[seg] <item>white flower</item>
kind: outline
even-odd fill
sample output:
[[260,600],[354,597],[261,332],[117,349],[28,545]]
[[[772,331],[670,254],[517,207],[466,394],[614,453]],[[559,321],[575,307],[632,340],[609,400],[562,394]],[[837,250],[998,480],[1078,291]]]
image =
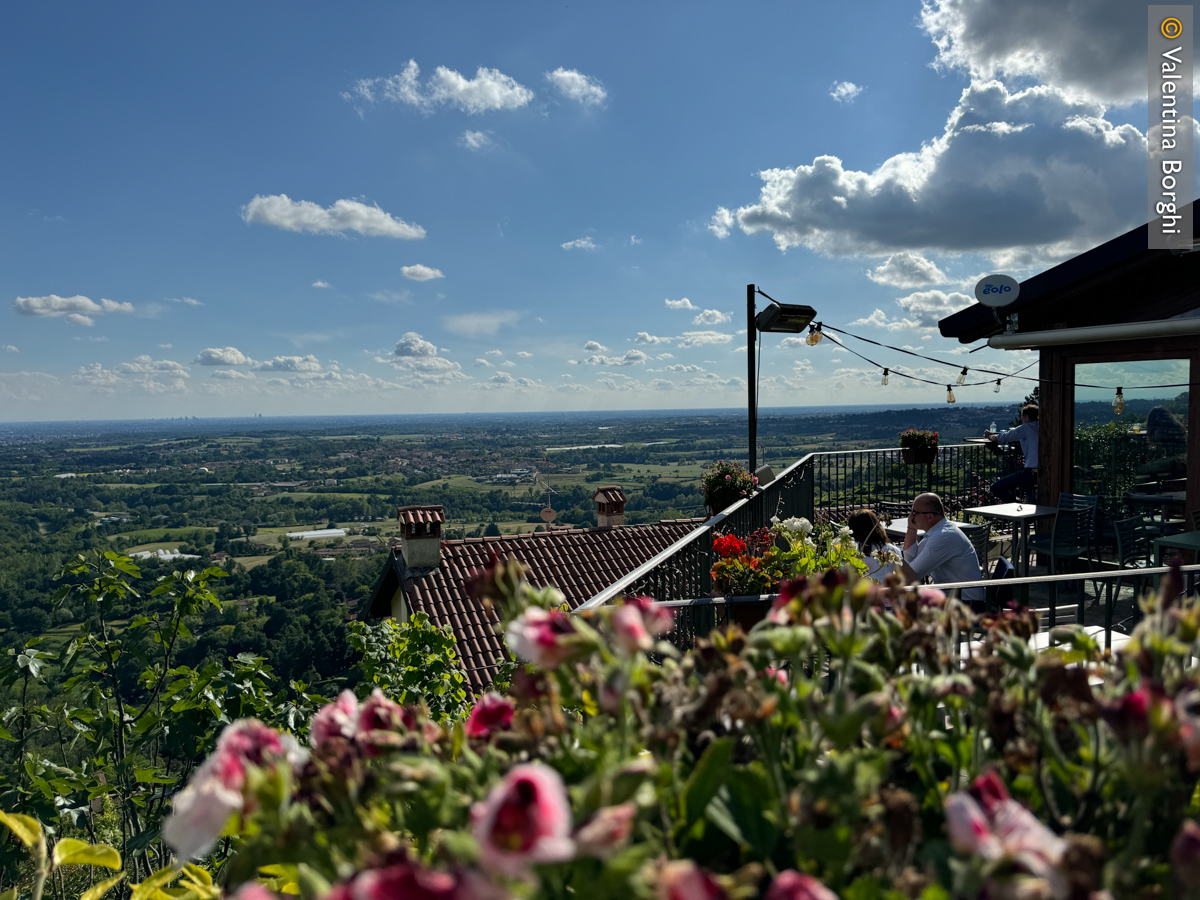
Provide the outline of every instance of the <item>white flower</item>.
[[805,518],[799,517],[792,517],[780,522],[777,517],[771,520],[777,524],[778,528],[789,537],[794,538],[812,533],[813,528],[811,522]]
[[856,547],[857,545],[850,527],[844,525],[839,528],[837,536],[837,543],[843,547]]

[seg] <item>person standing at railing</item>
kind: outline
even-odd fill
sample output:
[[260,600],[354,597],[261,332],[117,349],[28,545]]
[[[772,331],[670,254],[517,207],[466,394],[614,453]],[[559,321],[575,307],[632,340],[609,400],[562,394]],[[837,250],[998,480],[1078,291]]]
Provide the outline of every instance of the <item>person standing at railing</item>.
[[[969,582],[981,580],[981,569],[974,547],[969,538],[945,517],[945,510],[939,495],[924,492],[914,500],[903,545],[903,573],[909,581],[919,581],[930,575],[935,583]],[[983,604],[985,597],[984,587],[962,589],[962,599],[972,605]],[[924,536],[918,541],[918,529],[924,529]]]
[[[886,577],[900,565],[901,548],[889,542],[887,534],[881,522],[873,511],[866,509],[858,509],[847,518],[847,524],[868,567],[867,576],[882,583]],[[895,557],[895,562],[887,562],[888,557]]]
[[991,487],[991,491],[1001,503],[1015,502],[1017,489],[1023,489],[1028,500],[1033,501],[1036,484],[1036,476],[1038,465],[1039,417],[1039,407],[1033,404],[1027,404],[1020,411],[1021,424],[1014,428],[996,433],[986,430],[984,436],[993,440],[999,444],[1019,443],[1024,457],[1024,469],[999,479]]

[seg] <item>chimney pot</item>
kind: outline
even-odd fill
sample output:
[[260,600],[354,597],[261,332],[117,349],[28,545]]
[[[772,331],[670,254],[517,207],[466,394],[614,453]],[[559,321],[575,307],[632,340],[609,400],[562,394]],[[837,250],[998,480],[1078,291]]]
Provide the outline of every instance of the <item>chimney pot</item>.
[[439,505],[414,505],[397,508],[397,517],[401,524],[400,548],[406,563],[410,568],[437,568],[440,564],[441,527],[445,520],[443,507]]

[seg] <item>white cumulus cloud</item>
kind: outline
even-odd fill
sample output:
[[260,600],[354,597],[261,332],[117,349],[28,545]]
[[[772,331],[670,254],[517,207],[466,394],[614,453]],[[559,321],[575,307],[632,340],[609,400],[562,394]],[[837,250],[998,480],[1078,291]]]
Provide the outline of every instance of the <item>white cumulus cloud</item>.
[[732,335],[716,331],[707,330],[684,332],[678,339],[677,345],[681,348],[688,348],[707,345],[730,343],[733,339]]
[[674,309],[692,310],[693,311],[698,310],[698,307],[694,306],[688,298],[683,298],[678,300],[665,299],[665,304],[667,308]]
[[648,357],[642,350],[631,349],[622,356],[616,357],[598,354],[587,357],[583,362],[587,365],[620,366],[644,365]]
[[585,352],[594,353],[603,353],[607,351],[607,347],[594,340],[589,340],[584,344],[583,348]]
[[888,257],[885,262],[867,273],[869,279],[880,284],[902,288],[912,288],[932,284],[944,283],[949,279],[934,263],[926,258],[918,251],[903,251]]
[[524,358],[532,358],[534,354],[530,352],[526,351],[517,351],[517,356]]
[[424,239],[426,232],[423,228],[394,217],[377,206],[368,205],[357,200],[339,199],[326,209],[311,201],[294,201],[284,194],[267,196],[257,195],[241,210],[242,219],[249,223],[269,225],[289,231],[319,234],[334,234],[352,231],[368,236],[380,236],[401,239]]
[[970,84],[949,116],[943,134],[924,143],[918,150],[892,156],[871,172],[846,169],[836,156],[817,156],[810,165],[763,170],[759,201],[737,209],[735,220],[746,234],[769,233],[782,251],[800,245],[827,255],[884,254],[923,249],[990,254],[994,265],[1032,264],[1080,252],[1138,224],[1145,212],[1145,186],[1133,173],[1146,171],[1146,139],[1135,126],[1109,123],[1102,104],[1079,99],[1054,86],[1033,86],[1017,92],[996,81]]
[[852,102],[865,88],[848,81],[839,81],[831,85],[830,96],[838,102],[843,104]]
[[545,77],[557,91],[565,97],[586,106],[602,105],[607,95],[600,81],[577,71],[560,67],[552,72],[548,72]]
[[250,372],[244,372],[232,369],[218,369],[213,371],[212,378],[224,380],[255,380],[257,376]]
[[312,283],[311,287],[322,289],[326,289],[330,287],[329,283],[323,280],[317,280]]
[[401,271],[404,277],[410,280],[419,281],[425,281],[443,278],[444,274],[441,270],[420,264],[416,264],[409,266],[402,266]]
[[1101,103],[1122,104],[1146,100],[1146,8],[1124,0],[1097,0],[1065,6],[1033,0],[1007,0],[1002,4],[965,0],[933,0],[922,5],[921,22],[939,50],[939,64],[964,69],[981,82],[994,77],[1033,78]]
[[84,326],[93,326],[95,316],[110,313],[133,313],[135,309],[132,303],[114,301],[102,298],[98,303],[83,295],[75,295],[67,297],[52,294],[38,297],[17,297],[14,302],[14,308],[17,313],[28,316],[62,318],[69,323]]
[[730,210],[724,207],[718,207],[716,211],[711,218],[710,222],[707,227],[713,234],[720,239],[726,238],[729,234],[731,229],[735,223],[734,215]]
[[646,332],[638,332],[633,342],[638,344],[653,345],[670,342],[672,338],[652,335]]
[[518,109],[528,104],[535,96],[533,91],[496,69],[479,66],[474,78],[468,78],[454,70],[439,65],[424,85],[420,80],[420,69],[416,61],[410,59],[401,73],[386,78],[360,79],[350,90],[342,94],[343,98],[354,105],[361,112],[381,102],[401,103],[428,113],[439,106],[453,106],[469,114],[480,114],[488,111]]
[[483,358],[475,358],[475,366],[478,367],[491,368],[491,363],[487,359]]
[[562,243],[561,245],[564,250],[574,250],[578,249],[587,250],[596,250],[596,245],[590,236]]
[[261,371],[294,372],[319,372],[322,368],[318,358],[311,354],[304,356],[277,356],[268,361],[259,363],[256,368]]
[[186,297],[170,298],[166,298],[170,302],[192,306],[204,306],[204,303],[194,298],[185,296]]
[[18,353],[20,352],[17,346],[10,344],[6,344],[8,345],[3,345],[0,349],[8,353]]
[[732,313],[727,313],[712,309],[705,309],[698,313],[693,319],[693,323],[699,325],[712,325],[723,324],[732,320]]
[[411,358],[420,357],[433,357],[437,355],[437,349],[435,344],[423,339],[421,335],[415,332],[407,332],[401,337],[394,350],[394,356],[399,357]]
[[200,352],[194,361],[197,365],[206,366],[226,366],[252,364],[254,360],[234,347],[226,347],[222,348],[208,348]]

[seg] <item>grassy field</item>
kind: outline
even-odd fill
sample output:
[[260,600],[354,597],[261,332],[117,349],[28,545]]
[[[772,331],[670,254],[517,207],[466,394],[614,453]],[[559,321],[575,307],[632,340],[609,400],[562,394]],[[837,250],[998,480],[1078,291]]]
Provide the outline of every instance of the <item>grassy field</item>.
[[118,535],[110,536],[110,539],[117,536],[144,543],[167,541],[174,539],[182,540],[184,535],[197,531],[216,531],[215,526],[205,526],[197,525],[172,528],[167,527],[142,529],[137,531],[123,532]]

